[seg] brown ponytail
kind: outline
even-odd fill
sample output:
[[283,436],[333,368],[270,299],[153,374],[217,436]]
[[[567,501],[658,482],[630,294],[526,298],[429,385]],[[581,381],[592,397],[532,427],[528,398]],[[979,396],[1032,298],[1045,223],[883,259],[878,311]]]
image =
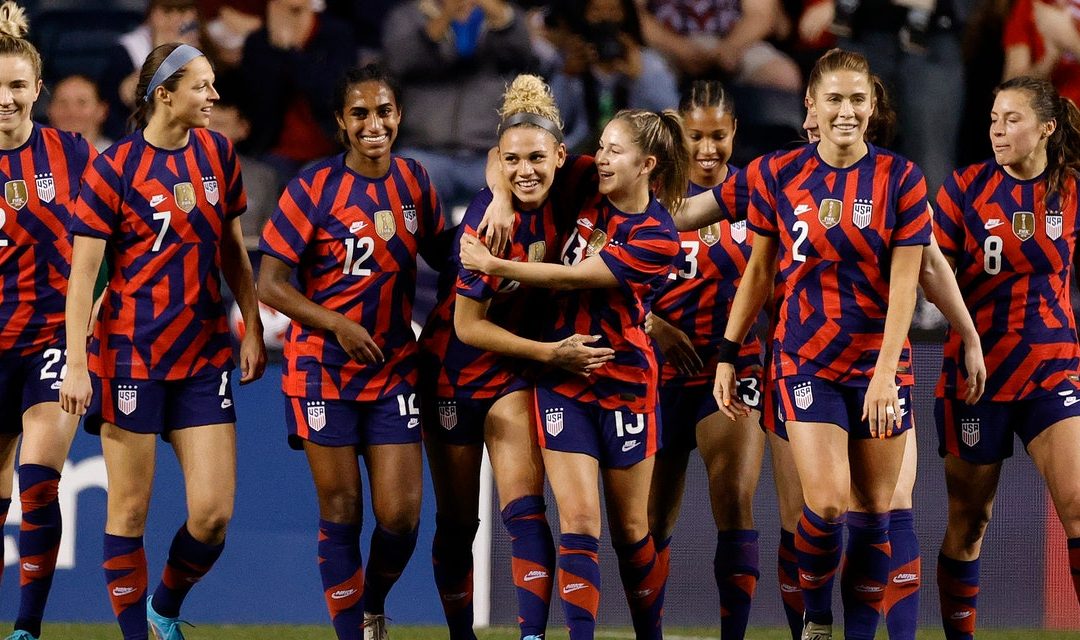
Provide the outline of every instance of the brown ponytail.
[[869,120],[867,130],[865,134],[865,139],[873,144],[884,147],[890,147],[895,137],[897,121],[897,115],[893,107],[891,99],[881,78],[875,74],[870,75],[876,102],[874,112]]
[[654,191],[658,201],[670,211],[675,211],[685,196],[689,182],[690,155],[686,146],[680,118],[675,111],[669,110],[659,113],[642,110],[622,110],[613,117],[627,123],[632,132],[633,141],[645,155],[653,155],[656,159],[657,163],[650,176],[650,186]]
[[1028,95],[1031,107],[1040,122],[1056,121],[1056,128],[1047,141],[1047,202],[1053,194],[1062,192],[1069,178],[1074,177],[1080,172],[1080,111],[1072,101],[1059,95],[1054,87],[1048,80],[1029,76],[1020,76],[1001,83],[995,90],[995,96],[1002,91],[1011,90],[1022,91]]

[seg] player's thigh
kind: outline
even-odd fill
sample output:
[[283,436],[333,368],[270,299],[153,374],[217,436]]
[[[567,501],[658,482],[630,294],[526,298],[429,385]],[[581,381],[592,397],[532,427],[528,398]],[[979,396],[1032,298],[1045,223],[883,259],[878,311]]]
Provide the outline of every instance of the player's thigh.
[[904,453],[910,430],[888,438],[852,439],[850,443],[850,461],[851,469],[850,506],[852,510],[871,513],[888,513],[894,495],[904,457]]
[[789,441],[773,432],[769,434],[769,444],[775,489],[778,498],[781,526],[785,531],[794,532],[801,517],[804,503],[803,498],[803,492]]
[[718,412],[709,415],[697,424],[697,442],[709,477],[710,499],[716,524],[719,530],[748,529],[753,527],[753,499],[760,475],[764,451],[765,435],[759,427],[759,412],[752,410],[750,414],[733,421]]
[[1070,417],[1051,426],[1031,441],[1028,445],[1028,451],[1040,472],[1045,479],[1059,516],[1070,538],[1080,537],[1080,472],[1080,417]]
[[602,470],[605,501],[609,518],[609,527],[613,542],[617,544],[627,544],[639,542],[649,531],[648,508],[648,500],[655,460],[653,455],[627,467],[615,468],[606,468]]
[[912,428],[908,434],[898,479],[890,504],[890,510],[912,509],[913,505],[913,495],[914,485],[917,477],[918,461],[918,450],[916,430]]
[[554,496],[557,504],[562,532],[583,534],[599,537],[601,528],[601,519],[599,489],[599,464],[596,458],[586,454],[543,449],[542,455]]
[[20,464],[35,464],[49,467],[61,472],[78,426],[78,416],[66,413],[60,407],[59,402],[47,402],[31,406],[23,413],[23,436],[20,448]]
[[478,443],[465,445],[452,444],[440,439],[429,437],[423,442],[433,483],[437,510],[441,516],[458,519],[462,522],[474,523],[478,516],[478,506],[480,475],[483,452],[483,445]]
[[156,434],[138,433],[126,430],[106,421],[101,426],[100,437],[108,484],[106,533],[130,537],[143,535],[155,471]]
[[5,498],[11,498],[13,491],[13,472],[16,453],[19,437],[19,433],[2,433],[0,436],[0,499]]
[[[189,516],[189,526],[204,529],[206,534],[215,537],[224,535],[224,529],[232,518],[236,491],[236,432],[234,423],[204,425],[175,430],[170,433],[170,441],[177,456],[184,478]],[[195,530],[192,535],[199,537]]]
[[386,529],[396,533],[406,533],[415,529],[418,523],[423,489],[423,469],[421,443],[368,445],[364,455],[369,475],[372,509],[377,522]]
[[302,446],[310,469],[318,500],[320,517],[325,520],[343,524],[359,524],[362,517],[362,484],[357,449],[353,445],[331,446],[318,444],[310,440],[302,440]]
[[649,529],[657,539],[666,539],[672,535],[680,512],[684,494],[687,467],[691,450],[684,447],[666,447],[656,454],[649,492],[648,505]]
[[786,425],[792,456],[803,491],[804,502],[812,511],[828,519],[833,519],[848,511],[851,481],[848,450],[849,434],[835,424],[788,421]]
[[530,495],[542,495],[544,486],[544,466],[538,442],[531,390],[520,390],[499,398],[489,409],[485,426],[485,440],[499,497],[500,509],[517,499]]

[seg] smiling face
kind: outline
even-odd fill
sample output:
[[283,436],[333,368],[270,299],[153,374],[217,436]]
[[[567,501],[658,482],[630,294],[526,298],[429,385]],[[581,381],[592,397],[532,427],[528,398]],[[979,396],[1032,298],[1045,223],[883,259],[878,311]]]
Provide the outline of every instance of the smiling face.
[[725,174],[725,167],[732,153],[736,122],[731,113],[726,111],[720,106],[712,107],[696,107],[682,114],[685,135],[691,158],[690,179],[695,183],[702,186],[716,186]]
[[207,58],[201,56],[192,60],[182,67],[183,74],[177,82],[175,90],[170,91],[161,86],[154,90],[161,98],[167,109],[170,120],[175,120],[188,129],[208,126],[212,109],[219,96],[213,85],[215,78],[213,69]]
[[1056,128],[1056,120],[1051,120],[1041,123],[1031,104],[1031,97],[1026,91],[1014,89],[1000,91],[997,95],[991,113],[990,138],[995,158],[998,164],[1006,167],[1045,166],[1047,141]]
[[20,143],[25,139],[22,134],[28,137],[32,125],[30,120],[32,108],[40,93],[41,82],[36,76],[32,62],[25,57],[17,55],[0,56],[0,135],[16,138],[21,138]]
[[608,123],[601,136],[596,158],[599,180],[598,191],[613,200],[621,200],[631,196],[643,182],[647,190],[648,175],[657,162],[654,157],[644,155],[639,147],[634,142],[630,125],[622,119],[615,119]]
[[93,141],[97,139],[107,115],[107,104],[100,99],[96,86],[86,78],[75,76],[64,80],[54,87],[48,107],[48,117],[52,126],[62,130],[76,132]]
[[555,177],[556,170],[563,165],[566,157],[565,145],[557,142],[552,134],[538,127],[516,126],[505,131],[499,139],[499,152],[503,174],[509,182],[515,198],[527,209],[535,209],[545,201]]
[[380,162],[389,158],[389,153],[398,131],[401,114],[392,90],[385,83],[372,80],[358,83],[349,87],[345,95],[343,111],[336,115],[338,125],[344,132],[351,156],[366,162]]
[[824,73],[813,91],[813,106],[816,112],[816,122],[822,143],[837,149],[845,150],[863,144],[864,135],[874,108],[873,86],[867,74],[857,71],[843,69]]

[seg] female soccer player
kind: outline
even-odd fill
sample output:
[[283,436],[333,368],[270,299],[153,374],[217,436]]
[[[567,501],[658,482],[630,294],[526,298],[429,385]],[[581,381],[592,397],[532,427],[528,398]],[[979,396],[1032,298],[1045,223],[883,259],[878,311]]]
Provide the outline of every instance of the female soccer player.
[[717,375],[723,411],[731,419],[750,410],[738,399],[734,364],[745,335],[768,296],[779,261],[783,290],[774,347],[777,390],[806,504],[795,536],[805,608],[804,639],[832,638],[831,587],[839,563],[842,529],[846,519],[850,536],[843,586],[846,636],[850,638],[874,637],[889,567],[888,516],[910,426],[910,355],[906,335],[914,308],[916,284],[923,246],[930,242],[930,222],[922,173],[909,161],[865,142],[863,137],[875,102],[869,67],[860,55],[833,49],[817,62],[809,81],[822,139],[818,144],[757,159],[751,167],[749,226],[756,232],[751,258],[739,287],[719,355]]
[[[86,417],[86,429],[100,434],[109,481],[104,567],[111,601],[125,640],[147,639],[147,620],[157,639],[181,640],[179,611],[188,590],[210,570],[222,551],[235,493],[235,413],[230,382],[234,356],[221,295],[221,274],[235,295],[249,331],[240,345],[241,384],[258,379],[266,362],[251,266],[244,248],[239,218],[247,205],[234,148],[225,138],[206,129],[216,96],[212,66],[200,51],[188,45],[166,44],[153,49],[140,71],[137,92],[139,106],[132,118],[137,129],[94,160],[83,182],[71,227],[74,237],[71,279],[66,310],[68,369],[60,393],[63,410]],[[150,497],[157,434],[172,444],[184,475],[188,516],[173,540],[161,581],[151,598],[147,598],[147,568],[142,539]],[[90,346],[85,346],[93,283],[107,248],[113,269]]]
[[[519,286],[518,282],[457,268],[444,271],[437,305],[426,325],[420,347],[431,359],[424,367],[425,441],[437,502],[436,530],[432,553],[435,576],[452,640],[476,640],[472,630],[472,545],[478,525],[479,473],[485,443],[492,466],[503,521],[511,536],[513,580],[517,590],[519,624],[522,638],[535,640],[545,634],[555,565],[555,552],[543,497],[544,473],[532,410],[532,382],[522,374],[531,360],[586,375],[612,357],[612,350],[587,347],[597,337],[576,335],[554,342],[538,342],[541,326],[534,310],[546,292]],[[519,74],[503,96],[495,193],[510,196],[515,217],[508,258],[532,262],[557,260],[560,229],[566,228],[584,201],[577,193],[595,192],[596,171],[591,157],[568,158],[562,140],[561,119],[552,94],[540,77]],[[485,189],[474,198],[457,233],[475,236],[494,195]],[[456,246],[452,257],[459,268]],[[551,188],[558,181],[558,194]]]
[[[758,423],[762,379],[761,344],[756,334],[748,337],[739,354],[738,374],[741,395],[752,412],[733,421],[721,414],[711,393],[717,344],[722,337],[731,301],[751,250],[745,221],[716,223],[699,230],[681,232],[682,261],[677,264],[677,279],[653,305],[650,334],[664,354],[660,391],[663,446],[656,457],[649,500],[650,531],[666,568],[669,546],[681,505],[690,450],[699,447],[708,475],[712,512],[718,531],[713,569],[720,595],[721,635],[725,640],[744,637],[758,575],[758,533],[753,527],[753,498],[760,473],[765,437]],[[736,130],[735,105],[720,83],[713,81],[696,81],[679,106],[691,158],[689,197],[710,189],[733,177],[737,169],[728,165]]]
[[1080,480],[1076,472],[1080,459],[1080,379],[1080,352],[1070,296],[1070,283],[1075,274],[1080,160],[1080,112],[1072,102],[1059,96],[1048,80],[1022,76],[1002,83],[996,90],[989,132],[995,158],[955,171],[937,194],[936,236],[946,257],[955,264],[957,276],[987,350],[987,398],[972,406],[960,402],[959,378],[964,372],[960,360],[958,336],[949,332],[936,404],[940,453],[945,459],[949,506],[948,524],[938,560],[941,613],[946,639],[968,639],[974,637],[982,539],[990,517],[1002,462],[1012,454],[1013,434],[1018,435],[1045,480],[1067,536],[1071,571],[1080,598]]
[[[319,501],[319,568],[328,609],[338,639],[386,638],[385,600],[415,549],[422,488],[421,419],[417,393],[418,349],[411,323],[418,254],[437,269],[445,258],[436,241],[443,226],[441,204],[424,168],[415,161],[391,154],[401,117],[396,85],[380,68],[370,65],[348,72],[337,89],[335,111],[346,151],[305,170],[289,183],[261,236],[260,299],[294,319],[284,344],[283,388],[290,445],[306,453]],[[363,503],[358,454],[363,455],[371,481],[370,496],[376,521],[365,580],[359,543]],[[299,289],[289,281],[295,269]]]
[[58,390],[64,371],[63,309],[70,267],[71,247],[67,232],[83,171],[96,152],[79,136],[36,124],[30,116],[41,89],[42,57],[26,38],[28,25],[23,9],[9,1],[0,6],[0,111],[9,115],[0,118],[0,178],[4,183],[4,198],[0,205],[0,277],[6,284],[0,297],[0,315],[5,319],[0,329],[0,397],[3,403],[3,430],[0,434],[0,525],[6,519],[13,492],[12,476],[17,447],[20,455],[19,477],[22,518],[19,536],[20,607],[11,640],[28,640],[40,637],[40,628],[55,568],[62,526],[57,494],[60,474],[76,430],[77,418],[61,411]]
[[[598,539],[600,531],[600,490],[597,479],[602,474],[612,536],[638,639],[660,637],[662,571],[648,527],[647,500],[659,431],[655,416],[658,366],[643,325],[654,298],[665,283],[679,249],[676,230],[666,207],[675,207],[686,191],[688,160],[677,115],[623,110],[604,128],[596,161],[599,179],[596,193],[576,217],[575,228],[562,250],[562,265],[494,258],[480,241],[469,236],[461,237],[462,267],[526,285],[573,290],[558,297],[549,337],[559,341],[576,333],[599,334],[616,356],[587,377],[552,370],[539,378],[536,389],[536,413],[543,460],[558,505],[560,518],[559,587],[572,640],[593,638],[599,597]],[[650,184],[659,185],[656,197],[650,191]]]

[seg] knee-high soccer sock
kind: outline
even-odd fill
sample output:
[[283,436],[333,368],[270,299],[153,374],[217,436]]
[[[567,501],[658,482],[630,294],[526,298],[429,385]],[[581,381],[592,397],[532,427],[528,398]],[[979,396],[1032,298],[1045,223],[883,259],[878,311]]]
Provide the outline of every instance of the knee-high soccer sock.
[[974,636],[977,613],[977,599],[979,591],[979,560],[966,561],[954,560],[939,553],[937,570],[941,615],[946,640],[971,640]]
[[1075,592],[1080,602],[1080,538],[1070,538],[1067,543],[1068,545],[1068,550],[1070,570]]
[[803,626],[804,602],[799,580],[798,563],[795,546],[795,533],[781,529],[777,560],[778,582],[780,590],[785,614],[793,640],[800,640]]
[[147,565],[142,537],[127,537],[104,534],[104,559],[103,566],[112,607],[125,640],[147,640],[148,634],[146,609],[147,573]]
[[465,526],[437,513],[435,534],[432,546],[432,558],[435,582],[439,593],[451,640],[476,640],[473,631],[473,567],[472,544],[479,524],[478,520]]
[[522,497],[508,504],[501,512],[503,523],[511,537],[512,571],[518,602],[518,620],[522,636],[545,634],[549,613],[552,587],[556,566],[555,549],[550,527],[545,515],[546,507],[542,496],[533,495]]
[[173,539],[161,580],[153,595],[152,606],[157,613],[166,617],[178,617],[184,599],[193,587],[211,568],[220,556],[224,547],[224,542],[212,545],[199,541],[191,535],[185,523],[179,529]]
[[730,531],[718,531],[716,549],[714,557],[714,574],[719,593],[719,598],[721,609],[721,640],[741,640],[745,635],[753,597],[760,574],[759,567],[759,548],[758,543],[759,533],[755,530],[732,530]]
[[19,466],[20,499],[23,513],[19,536],[20,568],[20,606],[14,629],[27,631],[36,637],[41,635],[40,630],[42,618],[53,579],[62,529],[61,514],[57,496],[60,473],[50,467],[33,464],[24,464]]
[[[0,530],[6,522],[12,500],[9,498],[0,499]],[[4,545],[0,543],[0,578],[2,578],[5,559],[4,556]]]
[[363,614],[362,600],[365,588],[360,541],[361,525],[329,522],[320,518],[318,540],[318,565],[324,591],[324,596],[336,635],[339,640],[360,640],[362,636]]
[[891,552],[888,535],[889,513],[876,514],[860,512],[848,512],[847,519],[849,538],[841,581],[841,589],[844,606],[845,638],[857,640],[873,640],[880,619],[888,577]]
[[664,584],[662,567],[657,555],[651,534],[647,534],[643,539],[628,545],[614,545],[618,559],[620,576],[629,607],[637,640],[658,639],[662,638],[662,611],[659,597]]
[[599,605],[601,578],[598,560],[599,539],[585,534],[562,533],[559,540],[558,583],[568,629],[570,640],[593,640],[595,632],[596,618]]
[[841,547],[844,522],[843,515],[837,522],[827,522],[805,506],[797,528],[795,544],[799,567],[799,581],[803,596],[806,620],[820,624],[832,624],[831,602],[834,579],[841,560]]
[[372,535],[367,573],[367,582],[364,608],[366,612],[381,615],[385,613],[385,600],[390,590],[400,577],[415,549],[419,530],[415,529],[403,534],[395,534],[378,525]]
[[658,598],[658,603],[662,614],[666,596],[666,589],[670,572],[670,546],[673,538],[669,536],[666,539],[657,541],[654,537],[654,544],[656,547],[657,556],[660,572],[661,586]]
[[919,592],[921,585],[921,561],[918,542],[915,532],[912,509],[892,510],[890,515],[889,538],[892,553],[890,563],[889,581],[886,587],[884,613],[890,640],[914,640],[917,626],[919,597]]

